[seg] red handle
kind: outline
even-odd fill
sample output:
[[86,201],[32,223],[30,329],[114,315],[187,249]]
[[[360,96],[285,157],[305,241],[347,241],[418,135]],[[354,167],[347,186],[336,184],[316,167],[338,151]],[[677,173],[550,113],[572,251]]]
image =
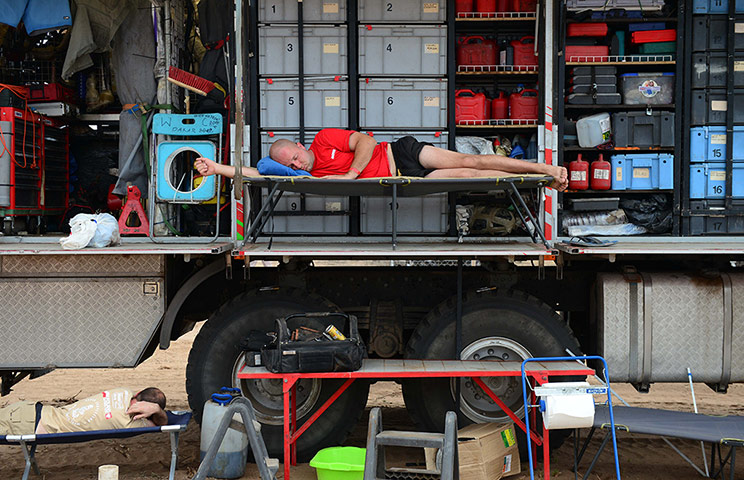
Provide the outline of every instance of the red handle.
[[[520,96],[538,96],[538,91],[535,89],[525,89],[520,92],[519,93]],[[532,95],[524,95],[528,93]]]
[[[532,43],[533,45],[535,41],[535,37],[533,36],[525,36],[520,39],[519,42],[523,44]],[[525,40],[528,40],[526,43]]]
[[481,43],[485,43],[485,37],[481,36],[467,36],[463,38],[462,37],[461,43],[466,44],[471,43],[471,40],[480,40]]
[[470,95],[468,96],[475,96],[475,94],[472,90],[468,89],[461,89],[455,91],[455,96],[456,98],[460,96],[464,93],[469,93]]

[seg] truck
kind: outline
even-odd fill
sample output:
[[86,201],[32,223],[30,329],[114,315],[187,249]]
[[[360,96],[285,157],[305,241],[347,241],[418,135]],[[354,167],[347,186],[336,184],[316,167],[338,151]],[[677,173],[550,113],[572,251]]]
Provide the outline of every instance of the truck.
[[[34,206],[3,203],[4,234],[0,239],[0,288],[3,300],[0,345],[0,394],[5,395],[23,378],[36,378],[55,368],[133,368],[203,322],[188,358],[186,390],[197,419],[210,394],[224,386],[236,387],[253,403],[270,455],[282,451],[282,385],[272,380],[241,381],[236,376],[246,359],[240,342],[253,330],[272,332],[276,318],[298,312],[338,311],[356,315],[369,357],[514,361],[541,356],[600,354],[608,360],[610,381],[631,383],[643,392],[656,382],[687,382],[687,368],[717,392],[744,380],[744,274],[744,229],[738,180],[738,13],[733,2],[667,1],[576,1],[316,0],[200,1],[198,9],[189,2],[166,0],[135,10],[157,28],[155,75],[161,97],[124,100],[125,71],[117,71],[123,113],[73,113],[83,102],[65,101],[62,116],[17,113],[3,125],[4,145],[26,145],[20,130],[38,124],[44,134],[32,151],[49,160],[57,150],[68,152],[80,128],[122,138],[127,121],[146,131],[131,153],[119,153],[119,167],[139,150],[147,152],[147,213],[124,225],[138,232],[109,247],[65,250],[58,243],[71,201],[49,205],[52,169],[39,174]],[[611,159],[611,189],[520,189],[526,213],[493,186],[398,198],[328,192],[325,196],[288,191],[273,204],[267,190],[243,181],[240,167],[256,164],[276,137],[308,142],[324,126],[359,130],[385,142],[409,133],[446,148],[463,148],[475,135],[505,155],[519,151],[543,163],[568,166],[578,158]],[[175,199],[199,189],[188,160],[165,171],[159,145],[202,139],[154,129],[154,114],[169,114],[196,97],[164,80],[169,66],[188,68],[182,54],[194,37],[197,10],[206,53],[228,73],[210,77],[205,60],[200,74],[227,91],[227,103],[211,102],[224,121],[213,155],[237,170],[232,182],[216,180],[207,200]],[[507,420],[503,411],[472,381],[401,380],[406,407],[415,423],[424,430],[439,430],[459,391],[460,419],[465,423]],[[298,442],[298,457],[305,460],[322,447],[341,443],[364,410],[370,384],[359,381],[348,388]],[[302,380],[297,387],[298,422],[309,417],[340,386],[329,380]],[[614,127],[601,132],[613,143],[582,145],[581,119],[605,112]],[[524,415],[519,379],[493,378],[488,385],[514,412]],[[77,83],[85,86],[119,56],[135,55],[116,41],[117,48]],[[672,40],[634,44],[635,32],[663,32]],[[184,234],[192,212],[202,211],[203,229]],[[229,35],[207,38],[206,21],[219,22]],[[514,97],[516,114],[496,113],[496,102]],[[18,149],[0,168],[21,172]],[[173,199],[159,193],[156,186],[177,180]],[[54,84],[33,70],[29,88]],[[257,213],[269,202],[274,208],[261,229]],[[20,177],[10,182],[17,200],[24,195]],[[136,211],[139,201],[132,188],[126,207]],[[477,110],[489,95],[493,116]],[[465,45],[477,59],[459,58]],[[199,121],[201,113],[175,118]],[[645,233],[623,236],[623,228]]]

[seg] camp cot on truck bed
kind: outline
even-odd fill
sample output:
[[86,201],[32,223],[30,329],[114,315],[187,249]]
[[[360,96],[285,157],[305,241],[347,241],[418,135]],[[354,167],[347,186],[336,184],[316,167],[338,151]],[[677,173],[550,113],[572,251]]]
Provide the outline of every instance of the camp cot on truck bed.
[[[12,192],[54,193],[58,156],[85,143],[101,153],[113,134],[131,142],[118,154],[123,185],[143,179],[150,227],[140,236],[124,236],[120,246],[66,251],[57,242],[65,209],[1,205],[6,233],[0,237],[0,290],[3,300],[0,370],[2,395],[27,376],[36,377],[55,367],[134,367],[206,319],[191,348],[185,385],[197,419],[209,395],[223,386],[237,386],[256,408],[270,456],[282,451],[282,388],[270,381],[237,379],[244,360],[240,342],[251,330],[272,330],[276,318],[290,313],[337,310],[356,315],[370,357],[518,361],[531,357],[585,353],[603,355],[611,366],[613,382],[628,382],[645,391],[655,382],[685,382],[689,365],[696,379],[723,393],[731,383],[744,381],[744,291],[744,232],[738,187],[738,76],[732,60],[740,39],[725,12],[708,12],[695,2],[646,2],[654,8],[576,11],[577,2],[507,2],[510,11],[456,11],[455,2],[401,0],[203,1],[199,3],[200,35],[208,47],[199,73],[217,84],[201,110],[222,114],[225,128],[206,129],[204,137],[152,133],[150,118],[184,102],[184,88],[164,88],[163,106],[151,108],[126,93],[148,69],[118,69],[116,82],[124,114],[87,113],[74,117],[20,117],[0,123],[6,139],[35,122],[53,125],[32,150],[49,159],[45,172],[8,161],[0,164],[37,179]],[[236,167],[257,163],[276,137],[307,143],[323,127],[350,128],[390,142],[406,134],[454,150],[457,138],[475,136],[548,164],[567,166],[578,158],[610,161],[610,190],[572,188],[562,194],[544,185],[551,179],[494,179],[438,185],[426,180],[387,179],[372,186],[316,179],[271,181],[238,175],[230,182],[218,180],[199,190],[189,156],[196,141],[214,144],[211,154]],[[305,460],[321,447],[341,443],[365,407],[369,384],[356,381],[298,442],[298,457]],[[167,41],[154,48],[161,80],[168,64],[188,69],[183,57],[193,15],[190,2],[166,1],[137,12],[151,28],[154,19]],[[443,379],[402,381],[405,403],[418,427],[440,431],[446,411],[454,408],[457,384]],[[473,423],[506,419],[505,414],[470,381],[459,384],[461,417]],[[308,418],[338,387],[335,381],[316,379],[298,383],[298,422]],[[575,120],[607,112],[613,144],[581,146]],[[607,227],[647,232],[636,236],[608,235],[612,246],[570,241],[599,218],[621,223]],[[123,51],[119,42],[111,57],[86,73],[110,84],[109,66],[126,58],[153,62],[152,55]],[[488,386],[521,416],[519,380],[502,380]],[[675,41],[660,45],[632,42],[634,31],[675,30]],[[125,181],[128,162],[142,162],[139,144],[146,144],[153,168]],[[77,176],[111,168],[79,158]],[[584,36],[589,22],[607,25],[599,37]],[[591,180],[592,168],[576,164],[577,179]],[[229,111],[213,98],[221,88],[228,94]],[[181,118],[191,126],[206,118],[192,114]],[[67,125],[61,148],[56,121]],[[514,115],[502,111],[514,94]],[[253,230],[263,206],[266,223]],[[66,169],[62,190],[73,181]],[[672,98],[658,104],[660,91]],[[144,127],[146,143],[136,139]]]

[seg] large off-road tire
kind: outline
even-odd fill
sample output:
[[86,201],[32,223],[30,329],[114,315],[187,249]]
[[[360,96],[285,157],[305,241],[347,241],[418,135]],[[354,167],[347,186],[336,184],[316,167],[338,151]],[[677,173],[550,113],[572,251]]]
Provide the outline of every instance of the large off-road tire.
[[[189,356],[186,374],[186,387],[190,406],[199,422],[204,404],[212,394],[224,386],[238,387],[251,402],[262,425],[262,434],[270,456],[281,458],[283,435],[282,384],[277,380],[240,381],[236,376],[242,362],[242,352],[239,347],[240,341],[247,336],[250,330],[275,331],[275,318],[298,312],[337,311],[337,307],[322,298],[294,289],[266,289],[242,294],[229,301],[212,315],[196,337]],[[298,440],[298,459],[305,462],[321,448],[341,444],[358,420],[366,404],[370,383],[363,381],[355,381]],[[297,399],[298,427],[331,396],[343,382],[323,380],[303,380],[297,384]]]
[[[463,298],[462,325],[462,359],[477,360],[520,361],[530,357],[566,355],[565,347],[579,354],[578,343],[569,328],[554,310],[538,299],[520,291],[498,289],[484,292],[468,294]],[[420,429],[427,431],[443,431],[446,411],[455,410],[455,382],[448,379],[411,379],[403,382],[403,393],[406,406],[413,420]],[[406,358],[455,359],[456,298],[450,298],[431,311],[416,328],[407,344]],[[472,423],[495,422],[509,422],[508,416],[469,379],[460,380],[461,396],[461,407],[458,417],[459,427]],[[520,377],[495,377],[484,381],[505,404],[522,418],[524,412]],[[564,438],[551,434],[551,446],[558,446]]]

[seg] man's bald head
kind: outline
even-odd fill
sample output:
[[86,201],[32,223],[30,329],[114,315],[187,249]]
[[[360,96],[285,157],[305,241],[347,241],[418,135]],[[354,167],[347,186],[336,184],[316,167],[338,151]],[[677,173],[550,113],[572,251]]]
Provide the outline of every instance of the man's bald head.
[[287,139],[277,139],[270,147],[269,152],[269,156],[273,159],[278,162],[286,165],[282,160],[284,156],[282,151],[288,148],[296,147],[296,144],[291,141]]

